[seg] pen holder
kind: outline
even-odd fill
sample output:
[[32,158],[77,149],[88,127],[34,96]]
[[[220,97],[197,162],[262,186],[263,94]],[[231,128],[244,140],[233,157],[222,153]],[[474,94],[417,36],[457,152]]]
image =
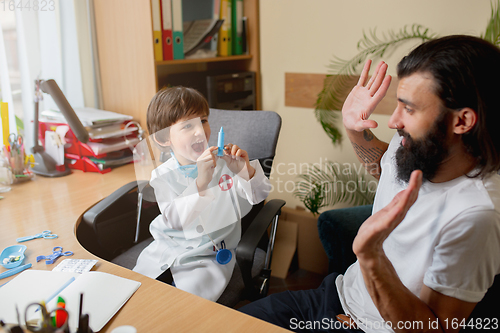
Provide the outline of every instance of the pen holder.
[[3,154],[1,155],[0,162],[0,184],[7,185],[13,184],[25,181],[31,179],[34,175],[30,169],[33,165],[34,159],[33,161],[32,155],[26,156],[24,153],[24,149],[10,149],[10,147],[5,147],[5,145],[2,149]]
[[14,176],[11,171],[10,166],[4,155],[0,155],[0,193],[10,191],[10,186],[14,181]]

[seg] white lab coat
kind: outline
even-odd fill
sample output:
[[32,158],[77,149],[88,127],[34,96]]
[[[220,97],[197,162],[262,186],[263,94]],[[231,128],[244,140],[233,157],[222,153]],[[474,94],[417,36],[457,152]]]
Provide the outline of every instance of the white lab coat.
[[[179,170],[177,161],[172,157],[153,171],[150,183],[154,190],[161,213],[150,225],[150,231],[155,240],[140,254],[134,270],[155,279],[170,266],[176,287],[213,301],[218,299],[226,287],[231,277],[236,260],[234,251],[241,237],[241,226],[238,216],[243,216],[251,209],[251,205],[257,204],[266,198],[271,188],[270,184],[257,159],[249,163],[256,169],[254,177],[248,182],[230,171],[223,159],[218,159],[213,178],[204,197],[199,196],[195,179],[187,176]],[[216,253],[213,242],[220,248],[230,249],[233,256],[229,264],[221,265],[215,259]],[[227,184],[232,182],[232,186]]]

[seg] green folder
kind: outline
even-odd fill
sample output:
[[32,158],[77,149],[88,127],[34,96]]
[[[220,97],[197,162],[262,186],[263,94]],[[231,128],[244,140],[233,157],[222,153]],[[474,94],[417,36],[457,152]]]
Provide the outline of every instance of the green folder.
[[242,20],[243,16],[243,0],[232,0],[232,14],[231,12],[232,18],[231,22],[232,24],[231,30],[232,48],[232,55],[239,55],[243,54],[243,28],[242,30],[243,22]]
[[184,59],[183,33],[183,29],[182,6],[182,0],[172,0],[172,8],[173,42],[173,59]]

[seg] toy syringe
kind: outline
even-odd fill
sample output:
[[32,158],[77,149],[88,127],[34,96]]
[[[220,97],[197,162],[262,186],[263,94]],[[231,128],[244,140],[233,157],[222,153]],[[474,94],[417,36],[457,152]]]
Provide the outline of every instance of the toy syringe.
[[221,127],[219,132],[218,135],[218,149],[217,156],[224,156],[223,152],[224,148],[224,134],[223,127]]

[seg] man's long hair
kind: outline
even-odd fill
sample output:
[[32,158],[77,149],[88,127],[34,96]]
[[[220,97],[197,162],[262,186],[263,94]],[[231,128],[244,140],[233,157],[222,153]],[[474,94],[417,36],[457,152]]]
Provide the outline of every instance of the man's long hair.
[[462,141],[467,151],[477,161],[478,173],[472,176],[485,176],[500,169],[500,154],[498,150],[500,139],[500,49],[485,40],[476,37],[461,35],[454,35],[432,40],[422,44],[401,60],[397,68],[397,74],[400,79],[411,75],[417,72],[433,74],[434,82],[434,93],[442,100],[445,112],[452,112],[467,107],[473,109],[477,114],[477,122],[473,128],[462,136]]

